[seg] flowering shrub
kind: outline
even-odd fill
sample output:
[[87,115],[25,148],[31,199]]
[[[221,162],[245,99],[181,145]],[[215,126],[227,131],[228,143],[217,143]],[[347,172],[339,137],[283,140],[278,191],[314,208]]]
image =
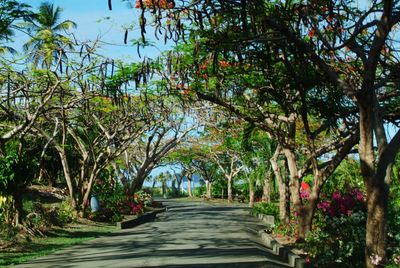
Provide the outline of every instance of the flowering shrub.
[[363,267],[364,261],[366,213],[365,197],[361,191],[357,189],[351,189],[346,194],[336,190],[332,195],[331,200],[327,200],[320,202],[317,206],[318,208],[315,219],[314,230],[310,232],[306,238],[306,242],[303,246],[314,264],[320,267],[325,267],[335,265],[354,267]]
[[127,210],[125,209],[124,213],[127,214],[131,214],[135,215],[140,214],[144,212],[145,207],[149,207],[153,204],[153,200],[152,196],[148,190],[142,190],[132,195],[128,195],[127,194],[125,203],[126,207],[124,207],[129,209]]
[[335,191],[332,195],[332,200],[320,202],[317,206],[323,213],[331,217],[337,217],[343,215],[349,216],[356,210],[365,210],[365,198],[363,194],[359,189],[355,188],[350,191],[350,192],[343,195],[339,191]]
[[132,215],[138,215],[143,213],[144,211],[143,206],[140,204],[138,204],[131,202],[129,203],[128,204],[130,208],[130,211]]
[[300,194],[300,198],[303,199],[308,199],[310,195],[310,188],[309,184],[303,181],[304,182],[301,182]]
[[113,180],[101,179],[97,179],[93,191],[93,195],[97,196],[100,202],[100,210],[96,212],[90,212],[88,216],[89,219],[102,222],[117,222],[122,220],[122,215],[129,210],[125,203],[126,195],[125,197],[124,188],[119,184],[114,184]]
[[279,220],[279,207],[274,203],[270,203],[258,202],[254,204],[254,205],[251,212],[253,215],[257,215],[261,214],[266,215],[270,215],[274,216],[276,220]]
[[153,8],[167,9],[171,9],[175,7],[175,1],[171,0],[145,0],[139,1],[141,0],[136,0],[135,7],[136,8]]
[[152,205],[153,199],[151,194],[148,190],[144,189],[146,190],[142,190],[136,193],[135,198],[136,203],[141,204],[145,207],[148,207]]

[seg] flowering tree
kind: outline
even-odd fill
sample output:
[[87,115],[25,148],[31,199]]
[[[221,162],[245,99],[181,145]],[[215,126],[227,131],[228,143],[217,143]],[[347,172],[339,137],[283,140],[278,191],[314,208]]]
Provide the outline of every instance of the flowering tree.
[[[165,30],[165,39],[185,39],[185,21],[189,21],[194,33],[204,38],[193,39],[193,55],[198,56],[191,67],[200,77],[194,81],[196,91],[202,86],[213,90],[214,95],[197,92],[198,96],[221,105],[263,127],[282,145],[282,153],[287,159],[291,177],[292,202],[304,220],[300,225],[302,236],[308,230],[313,213],[311,207],[315,208],[318,193],[326,180],[360,137],[359,150],[362,171],[367,191],[368,212],[365,261],[368,267],[374,267],[370,257],[377,256],[382,260],[379,264],[384,264],[386,260],[386,227],[388,195],[392,164],[400,146],[400,130],[389,140],[384,128],[386,122],[398,123],[399,114],[395,104],[398,100],[398,66],[397,48],[394,41],[399,18],[399,7],[397,1],[375,1],[368,7],[358,6],[355,2],[335,1],[279,1],[274,3],[263,1],[205,1],[181,1],[171,10],[152,7],[157,27]],[[310,167],[315,178],[309,204],[305,207],[299,196],[299,180],[304,174],[296,161],[297,140],[296,131],[300,121],[307,146],[302,146],[309,156],[306,170]],[[236,73],[246,75],[249,68],[256,72],[257,76],[248,76],[240,82],[233,80],[230,93],[226,94],[228,74],[220,70],[233,68],[237,61],[242,65]],[[343,127],[329,145],[325,146],[317,136],[326,131],[332,122]],[[322,166],[317,163],[322,156],[336,151],[336,156]],[[251,103],[261,116],[254,118],[254,113],[248,112]],[[269,128],[278,119],[286,128]],[[145,32],[144,8],[142,4],[141,29]],[[310,124],[311,115],[319,122],[325,122],[318,126]],[[235,101],[225,101],[226,97],[233,96],[231,92],[237,92]],[[259,79],[261,73],[274,79],[264,81]],[[244,109],[238,106],[238,101],[250,103]],[[210,68],[202,68],[202,63],[208,61]],[[188,83],[187,75],[182,75],[183,82]],[[276,104],[281,105],[280,110],[274,110]],[[289,91],[284,85],[292,85]],[[269,103],[269,108],[265,107],[264,103]],[[338,108],[348,107],[345,111]],[[376,151],[373,146],[375,137]],[[210,52],[204,57],[204,51]],[[265,124],[269,119],[271,124]]]

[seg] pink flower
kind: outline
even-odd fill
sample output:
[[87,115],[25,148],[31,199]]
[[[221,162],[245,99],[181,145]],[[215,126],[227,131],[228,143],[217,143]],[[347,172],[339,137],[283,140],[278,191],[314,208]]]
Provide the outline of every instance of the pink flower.
[[351,193],[356,200],[362,202],[366,201],[365,200],[364,194],[357,188],[356,188],[352,190]]
[[300,190],[300,195],[301,199],[307,199],[310,195],[310,191],[308,190],[304,190],[302,187]]
[[341,198],[341,195],[339,191],[338,190],[336,191],[332,194],[332,199],[337,200]]
[[309,256],[307,256],[305,260],[305,263],[310,264],[311,262],[311,257]]

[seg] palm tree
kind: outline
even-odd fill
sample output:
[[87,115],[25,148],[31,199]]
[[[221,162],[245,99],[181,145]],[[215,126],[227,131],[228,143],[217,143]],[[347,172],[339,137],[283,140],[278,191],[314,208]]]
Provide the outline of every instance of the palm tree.
[[21,30],[17,23],[22,20],[25,21],[31,18],[32,14],[30,10],[30,6],[25,4],[20,3],[14,0],[0,0],[0,54],[8,53],[16,53],[16,50],[10,47],[3,44],[12,41],[11,39],[14,35],[15,30]]
[[76,24],[69,20],[60,21],[60,17],[62,10],[60,7],[54,7],[53,3],[46,2],[42,2],[39,8],[39,11],[27,25],[28,30],[32,35],[32,37],[23,47],[26,52],[30,51],[35,65],[37,65],[41,62],[43,66],[50,67],[53,62],[63,56],[65,56],[64,49],[66,48],[73,49],[73,44],[70,38],[60,33],[68,33],[67,31],[73,28],[76,28]]

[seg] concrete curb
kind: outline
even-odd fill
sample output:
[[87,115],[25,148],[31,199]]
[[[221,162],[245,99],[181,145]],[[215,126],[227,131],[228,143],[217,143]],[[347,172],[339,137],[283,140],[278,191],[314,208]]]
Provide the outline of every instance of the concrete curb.
[[270,248],[274,253],[282,258],[292,267],[297,268],[306,268],[313,267],[308,264],[307,264],[303,258],[296,254],[286,247],[282,245],[273,238],[272,236],[265,232],[265,230],[259,230],[258,233],[262,240],[268,248]]
[[132,228],[139,225],[155,219],[157,214],[162,212],[166,211],[166,207],[158,209],[148,212],[147,212],[137,218],[120,222],[117,222],[117,228],[122,229]]
[[274,226],[275,224],[275,217],[271,215],[267,215],[255,213],[249,213],[253,216],[258,218],[265,223],[270,226]]

